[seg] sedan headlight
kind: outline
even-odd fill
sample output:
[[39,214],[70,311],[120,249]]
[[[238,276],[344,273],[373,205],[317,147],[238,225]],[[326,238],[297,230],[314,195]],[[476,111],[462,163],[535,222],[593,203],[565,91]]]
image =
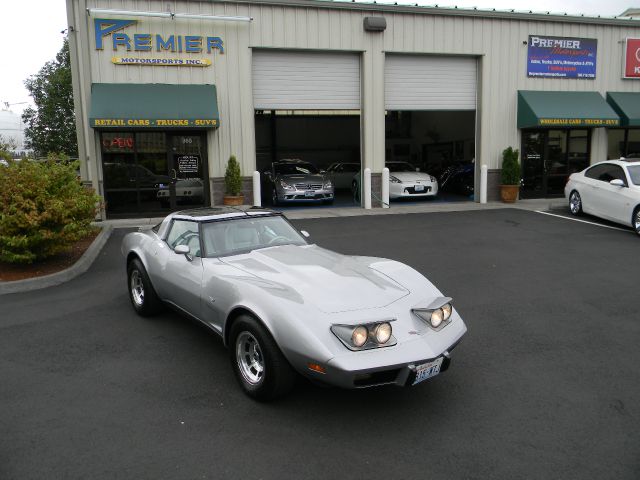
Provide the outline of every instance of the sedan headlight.
[[447,297],[440,297],[431,302],[427,307],[417,307],[412,309],[413,313],[428,324],[431,327],[436,330],[444,327],[450,322],[452,314],[451,298]]
[[334,186],[333,185],[331,181],[332,180],[326,180],[324,183],[323,188],[326,189],[330,189]]
[[353,351],[366,350],[374,348],[393,346],[397,343],[392,334],[392,327],[390,322],[394,320],[379,322],[374,322],[358,325],[332,325],[330,328],[333,334],[348,348]]
[[403,183],[397,177],[390,175],[389,178],[390,182],[393,183]]
[[283,180],[280,180],[280,185],[281,185],[283,189],[288,190],[292,190],[296,189],[294,187]]
[[436,182],[437,180],[435,177],[431,176],[430,177],[431,182]]

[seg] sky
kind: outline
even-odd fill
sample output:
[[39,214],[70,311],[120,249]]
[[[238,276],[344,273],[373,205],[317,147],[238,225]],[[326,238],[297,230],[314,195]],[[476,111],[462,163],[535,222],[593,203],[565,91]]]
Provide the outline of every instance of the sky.
[[[53,60],[62,46],[63,38],[61,31],[67,28],[65,0],[21,0],[3,2],[2,23],[0,30],[0,41],[3,63],[0,69],[0,109],[6,108],[3,102],[9,102],[11,111],[21,113],[26,106],[33,103],[24,85],[24,80],[39,71],[46,61]],[[593,16],[614,17],[630,7],[635,6],[640,7],[640,0],[495,0],[436,0],[432,1],[416,0],[398,0],[399,3],[446,6],[453,6],[483,9],[510,10],[578,14]],[[381,0],[377,3],[394,3],[394,0]]]

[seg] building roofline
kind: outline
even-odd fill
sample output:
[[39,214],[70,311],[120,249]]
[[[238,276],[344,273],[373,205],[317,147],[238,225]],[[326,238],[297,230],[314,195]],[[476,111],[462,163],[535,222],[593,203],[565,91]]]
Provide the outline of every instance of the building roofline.
[[609,17],[577,15],[562,13],[509,10],[427,6],[384,3],[328,0],[205,0],[209,2],[254,5],[282,6],[339,10],[363,11],[367,12],[421,14],[443,16],[452,16],[509,20],[515,20],[605,25],[616,26],[631,26],[640,28],[640,17]]

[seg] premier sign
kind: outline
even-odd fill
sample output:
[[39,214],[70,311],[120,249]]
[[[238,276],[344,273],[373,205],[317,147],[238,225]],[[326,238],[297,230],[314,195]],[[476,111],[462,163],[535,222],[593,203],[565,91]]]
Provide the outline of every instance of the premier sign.
[[623,77],[631,79],[636,78],[640,78],[640,39],[631,38],[627,38],[625,44],[625,57]]

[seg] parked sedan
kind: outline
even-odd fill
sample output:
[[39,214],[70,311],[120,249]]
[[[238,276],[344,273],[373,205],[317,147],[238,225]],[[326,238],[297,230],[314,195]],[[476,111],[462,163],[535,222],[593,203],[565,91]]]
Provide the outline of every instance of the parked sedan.
[[297,373],[318,382],[353,389],[389,384],[404,386],[416,385],[449,368],[452,351],[467,330],[464,322],[452,305],[452,299],[442,294],[428,279],[412,268],[399,262],[382,258],[343,255],[307,242],[308,233],[298,231],[279,213],[264,209],[223,207],[194,209],[173,213],[153,229],[130,233],[123,238],[122,253],[126,259],[127,287],[133,309],[142,316],[154,315],[165,304],[202,323],[218,334],[229,349],[231,365],[242,389],[253,398],[265,400],[284,394],[290,389]]
[[640,161],[628,162],[622,159],[601,162],[570,176],[565,187],[565,196],[568,200],[571,213],[577,215],[583,212],[625,225],[631,225],[640,236]]
[[[384,165],[390,170],[389,185],[389,199],[410,198],[433,197],[438,194],[438,181],[434,176],[421,172],[414,166],[406,162],[388,162]],[[352,184],[352,189],[356,198],[360,198],[361,180],[361,172],[359,172],[353,177]]]
[[312,164],[298,159],[284,159],[273,163],[271,169],[265,172],[263,177],[267,182],[265,193],[271,192],[272,205],[295,202],[334,203],[334,187],[329,177]]
[[351,189],[351,182],[355,173],[359,172],[361,168],[360,163],[350,162],[343,162],[339,163],[334,163],[328,167],[326,172],[333,183],[335,189]]

